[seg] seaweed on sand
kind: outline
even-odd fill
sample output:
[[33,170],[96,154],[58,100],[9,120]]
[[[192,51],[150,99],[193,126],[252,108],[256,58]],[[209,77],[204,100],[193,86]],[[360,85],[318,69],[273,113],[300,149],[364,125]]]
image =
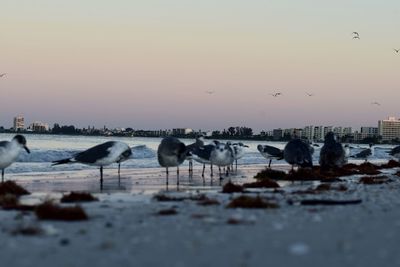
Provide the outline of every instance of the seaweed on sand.
[[88,220],[88,216],[82,207],[78,206],[70,207],[62,207],[57,205],[50,201],[47,201],[43,203],[36,206],[35,212],[37,216],[40,220],[54,220],[71,221],[75,221]]
[[67,195],[63,195],[63,196],[60,201],[62,203],[84,202],[98,201],[98,199],[89,193],[85,192],[71,192]]
[[243,192],[244,190],[243,186],[239,185],[237,185],[229,181],[229,182],[224,185],[222,191],[222,193],[232,193]]
[[244,195],[233,199],[227,206],[227,208],[237,208],[258,209],[272,209],[279,208],[278,204],[272,202],[268,202],[259,197],[259,196],[255,197],[245,196]]
[[249,183],[247,183],[243,184],[243,187],[246,188],[279,188],[280,186],[277,182],[273,180],[268,178],[264,178],[264,179],[259,180],[255,182]]
[[1,182],[0,185],[0,195],[11,194],[18,196],[31,194],[27,190],[17,184],[13,181],[8,181],[4,182]]

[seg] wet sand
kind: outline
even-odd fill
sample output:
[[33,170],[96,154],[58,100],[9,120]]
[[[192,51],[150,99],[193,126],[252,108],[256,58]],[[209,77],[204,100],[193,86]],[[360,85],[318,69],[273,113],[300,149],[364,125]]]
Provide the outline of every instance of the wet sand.
[[[34,194],[22,198],[22,203],[36,203],[48,198],[58,200],[66,191],[91,191],[101,201],[81,204],[89,215],[89,221],[78,222],[39,221],[32,212],[0,211],[1,264],[5,266],[86,266],[90,265],[105,266],[232,266],[400,266],[400,256],[397,251],[400,238],[400,182],[395,169],[385,170],[385,174],[392,178],[392,182],[376,185],[366,185],[357,183],[360,176],[352,176],[339,183],[347,187],[348,191],[329,191],[318,194],[293,194],[291,192],[317,186],[317,182],[286,183],[278,193],[271,189],[255,189],[245,195],[253,196],[258,195],[279,205],[278,209],[226,209],[231,198],[243,195],[239,192],[232,195],[218,193],[221,189],[216,178],[211,186],[208,174],[205,187],[197,167],[193,180],[189,181],[186,167],[182,167],[179,193],[176,187],[175,175],[171,171],[169,191],[165,190],[165,175],[162,169],[121,170],[121,184],[119,188],[115,169],[105,170],[105,192],[99,192],[98,171],[93,170],[74,172],[69,172],[9,175],[7,179],[14,179]],[[164,194],[178,197],[202,194],[218,201],[219,205],[203,206],[192,200],[161,202],[154,199],[153,195],[161,190]],[[300,201],[305,199],[362,200],[362,204],[343,206],[300,206]],[[261,165],[241,166],[239,172],[231,179],[236,183],[250,182],[254,174],[265,167]],[[35,227],[42,230],[42,234],[30,236],[12,233],[24,227]],[[158,215],[159,210],[172,209],[178,214],[165,216]],[[289,166],[279,166],[281,170]]]

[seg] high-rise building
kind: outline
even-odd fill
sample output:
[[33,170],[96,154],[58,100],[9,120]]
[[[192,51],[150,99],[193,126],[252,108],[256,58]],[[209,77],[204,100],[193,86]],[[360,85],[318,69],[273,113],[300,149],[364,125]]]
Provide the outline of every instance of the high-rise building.
[[316,141],[323,141],[325,136],[324,131],[324,127],[322,126],[315,126],[314,129],[314,136],[313,140]]
[[17,115],[19,116],[14,117],[13,127],[14,131],[19,131],[24,130],[24,117],[21,115]]
[[377,137],[379,134],[378,127],[361,127],[361,131],[360,131],[362,139],[367,138]]
[[272,134],[273,136],[273,140],[279,140],[283,137],[284,131],[285,130],[278,128],[280,129],[273,129],[273,133]]
[[400,120],[399,120],[394,117],[389,117],[388,119],[384,120],[379,120],[378,123],[378,132],[379,136],[381,136],[383,141],[391,141],[395,139],[400,139]]
[[310,125],[311,126],[305,126],[302,132],[302,137],[307,139],[311,141],[314,139],[314,126]]
[[47,123],[43,123],[38,121],[37,122],[33,122],[29,127],[29,131],[30,130],[34,132],[45,132],[49,131],[49,125]]

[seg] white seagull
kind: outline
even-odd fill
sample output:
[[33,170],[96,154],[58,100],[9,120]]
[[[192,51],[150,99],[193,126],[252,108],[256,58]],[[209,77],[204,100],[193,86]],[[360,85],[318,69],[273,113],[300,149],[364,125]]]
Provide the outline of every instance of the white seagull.
[[95,146],[77,154],[70,158],[54,161],[52,162],[52,166],[57,165],[65,164],[80,163],[88,165],[100,167],[100,189],[103,190],[103,167],[110,165],[114,163],[118,163],[118,175],[120,172],[120,163],[130,158],[132,154],[131,148],[127,144],[123,142],[115,141],[109,141]]
[[16,161],[20,153],[24,148],[28,154],[31,151],[27,148],[26,143],[27,143],[25,137],[21,135],[17,135],[10,141],[1,141],[0,144],[0,166],[2,178],[2,182],[4,182],[4,174],[5,168],[6,168]]

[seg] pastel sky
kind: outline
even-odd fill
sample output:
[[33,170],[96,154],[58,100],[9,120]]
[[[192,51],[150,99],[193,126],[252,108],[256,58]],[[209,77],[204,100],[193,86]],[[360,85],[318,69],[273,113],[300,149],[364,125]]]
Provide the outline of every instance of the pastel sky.
[[[27,122],[38,120],[50,123],[73,124],[83,127],[88,125],[148,129],[187,127],[198,129],[219,129],[239,125],[251,127],[256,130],[283,127],[299,127],[311,124],[354,126],[375,126],[378,120],[391,115],[400,116],[400,53],[396,54],[393,49],[400,48],[400,0],[342,0],[331,1],[291,0],[250,1],[220,0],[148,0],[144,1],[126,0],[62,0],[2,0],[0,11],[0,73],[8,73],[0,81],[0,124],[9,128],[15,115],[24,114]],[[361,40],[352,40],[352,31],[359,32]],[[268,94],[281,91],[283,96],[275,98]],[[308,98],[306,91],[316,94]],[[370,104],[377,100],[382,106]],[[204,92],[215,91],[211,95]]]

